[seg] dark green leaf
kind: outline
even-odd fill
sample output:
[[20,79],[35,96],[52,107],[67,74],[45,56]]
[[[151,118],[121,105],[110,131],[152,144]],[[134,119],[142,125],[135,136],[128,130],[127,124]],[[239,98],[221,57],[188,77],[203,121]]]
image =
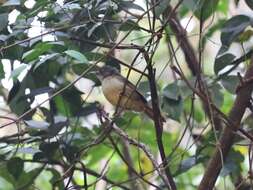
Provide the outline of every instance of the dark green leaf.
[[33,155],[33,159],[34,161],[38,161],[46,159],[45,154],[42,152],[38,152]]
[[211,97],[214,103],[217,107],[221,107],[223,105],[224,97],[224,96],[221,90],[223,89],[221,87],[218,83],[216,84],[212,86],[211,85],[210,91]]
[[49,136],[53,136],[52,137],[57,135],[63,128],[64,127],[70,124],[69,123],[69,122],[65,117],[61,116],[57,116],[55,117],[54,118],[54,123],[50,125],[48,133],[49,133]]
[[223,46],[228,46],[234,41],[235,41],[238,36],[243,32],[246,27],[250,26],[251,22],[250,23],[251,18],[245,15],[237,15],[228,20],[225,24],[222,30],[221,37],[221,41]]
[[58,142],[54,142],[48,143],[44,142],[40,144],[39,149],[43,152],[45,156],[49,159],[53,158],[54,154],[55,154],[59,147],[59,143]]
[[54,90],[50,87],[41,87],[43,88],[32,89],[29,94],[26,94],[25,97],[27,98],[36,97],[34,96],[38,95],[46,93],[51,94],[53,91]]
[[52,185],[53,186],[58,187],[58,189],[64,189],[64,184],[63,180],[58,180],[61,179],[61,175],[56,169],[52,168],[51,168],[46,169],[52,173],[52,178],[51,176],[50,182]]
[[85,56],[81,53],[75,50],[68,50],[64,52],[66,53],[66,54],[73,58],[78,62],[76,63],[88,63],[88,61]]
[[244,160],[244,155],[238,151],[235,151],[233,148],[229,153],[229,154],[224,164],[224,166],[221,171],[220,175],[223,177],[228,175],[232,173],[239,173],[241,172],[241,168],[240,165]]
[[[30,101],[24,96],[25,94],[26,89],[30,89],[34,88],[34,84],[35,86],[33,79],[30,74],[27,74],[24,79],[20,82],[17,80],[11,90],[9,94],[8,101],[10,107],[12,111],[18,115],[20,115],[22,114],[29,109],[30,109],[30,104],[31,104],[33,100],[31,97]],[[23,119],[28,120],[30,120],[32,115],[36,110],[33,110],[33,111],[26,115]]]
[[71,162],[76,158],[76,153],[78,153],[78,148],[76,146],[66,145],[62,147],[62,151],[65,157]]
[[20,5],[20,0],[9,0],[2,5],[4,6],[15,6]]
[[15,189],[21,190],[28,189],[28,187],[29,187],[33,184],[35,180],[42,171],[43,169],[43,167],[39,168],[36,168],[28,172],[23,172],[22,174],[18,180],[16,184],[16,188]]
[[203,20],[205,20],[215,12],[219,1],[217,0],[200,0],[202,1],[196,0],[186,0],[188,1],[183,1],[183,3],[186,7],[194,12],[195,16],[200,19],[201,16]]
[[42,64],[51,59],[53,59],[57,58],[59,54],[57,53],[53,53],[48,55],[47,55],[40,60],[40,61],[35,64],[34,69],[35,70]]
[[119,30],[123,31],[136,30],[140,30],[140,29],[137,23],[131,20],[128,20],[126,21],[122,24],[121,25],[119,28]]
[[140,91],[140,93],[146,97],[150,96],[149,91],[150,93],[149,82],[147,81],[143,81],[139,83],[138,87],[138,91]]
[[217,22],[212,24],[209,28],[204,35],[203,39],[202,40],[203,45],[207,44],[206,43],[216,31],[220,30],[220,29],[224,24],[226,21],[225,19],[219,19]]
[[4,14],[0,14],[0,33],[5,27],[6,29],[6,27],[8,24],[8,13],[2,13]]
[[220,56],[229,50],[229,47],[227,46],[222,45],[219,50],[216,56],[216,58]]
[[120,8],[124,10],[125,9],[135,9],[140,11],[144,11],[142,12],[146,11],[139,5],[129,1],[120,1],[119,5],[119,9]]
[[91,66],[87,65],[89,64],[76,63],[74,64],[72,64],[71,67],[75,74],[80,75]]
[[18,77],[22,72],[28,68],[28,65],[23,64],[21,65],[17,68],[12,71],[10,77],[11,78],[15,81],[16,81]]
[[179,88],[177,84],[178,83],[172,83],[168,85],[164,88],[163,92],[163,96],[165,96],[167,98],[174,100],[179,100],[180,98],[180,94],[181,96]]
[[22,58],[23,52],[23,47],[20,46],[20,45],[16,45],[11,48],[8,48],[3,51],[2,54],[3,52],[3,56],[5,59],[16,60],[20,60]]
[[235,94],[236,90],[237,87],[239,83],[239,79],[238,76],[232,75],[228,76],[226,76],[222,78],[221,82],[224,88],[229,92],[233,94]]
[[160,18],[159,17],[168,7],[170,3],[170,0],[160,0],[158,5],[156,6],[155,7],[155,14],[156,18]]
[[0,61],[0,80],[4,78],[5,76],[3,65],[2,61],[1,63]]
[[172,99],[168,98],[165,95],[162,100],[162,108],[163,112],[165,112],[168,116],[169,117],[175,120],[179,121],[181,116],[181,114],[183,110],[183,103],[182,98],[178,97],[180,98],[177,100]]
[[10,103],[12,100],[17,94],[20,89],[21,85],[22,84],[18,81],[14,82],[13,86],[10,91],[8,95],[8,98],[7,103]]
[[198,164],[204,161],[205,157],[204,158],[201,154],[200,156],[192,156],[181,162],[178,169],[173,176],[176,176],[181,174],[187,171]]
[[18,179],[22,173],[24,168],[24,163],[22,159],[18,157],[13,157],[15,158],[11,158],[7,163],[7,168],[9,173],[16,179]]
[[223,69],[227,66],[230,65],[235,58],[236,57],[232,54],[229,53],[225,54],[216,58],[214,66],[214,71],[216,75]]
[[246,4],[253,10],[253,0],[245,0]]
[[28,128],[39,130],[47,130],[50,124],[44,121],[40,121],[30,120],[28,121],[24,121],[27,125]]
[[67,89],[62,93],[62,94],[55,97],[54,100],[54,101],[56,105],[57,111],[65,115],[66,116],[73,116],[75,115],[81,110],[82,106],[81,92],[79,91],[74,87],[71,88]]
[[167,85],[163,91],[163,98],[162,105],[163,111],[167,112],[168,116],[172,118],[172,119],[179,120],[180,118],[180,116],[183,110],[183,104],[179,88],[177,83],[175,81],[174,83]]
[[80,113],[79,111],[77,115],[80,116],[86,116],[91,114],[97,112],[98,108],[97,109],[97,104],[95,103],[91,103],[93,104],[89,104],[85,105],[82,109],[81,107]]

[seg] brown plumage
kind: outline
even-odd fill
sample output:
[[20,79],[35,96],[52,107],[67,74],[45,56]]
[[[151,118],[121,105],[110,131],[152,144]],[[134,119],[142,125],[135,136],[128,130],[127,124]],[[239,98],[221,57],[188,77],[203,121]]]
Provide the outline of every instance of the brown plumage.
[[[153,112],[152,108],[148,105],[148,103],[142,94],[137,91],[135,86],[120,74],[117,70],[113,68],[108,66],[104,66],[98,70],[98,78],[101,80],[102,90],[106,98],[112,105],[117,106],[117,105],[121,108],[138,112],[143,112],[147,114],[152,120],[153,118]],[[160,119],[163,123],[166,120],[163,118]],[[119,100],[120,96],[121,98],[119,103]],[[125,90],[124,88],[125,85]]]

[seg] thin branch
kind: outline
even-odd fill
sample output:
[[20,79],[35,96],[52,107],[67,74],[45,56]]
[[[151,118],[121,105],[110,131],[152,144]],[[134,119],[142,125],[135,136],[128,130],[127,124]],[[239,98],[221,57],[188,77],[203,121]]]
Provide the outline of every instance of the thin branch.
[[152,63],[147,52],[145,50],[143,53],[145,59],[147,63],[147,67],[149,75],[149,80],[151,95],[152,106],[154,115],[154,121],[156,132],[156,137],[157,143],[159,150],[160,155],[162,160],[163,165],[165,169],[166,176],[169,182],[170,187],[172,190],[176,190],[177,189],[170,170],[168,166],[168,162],[166,156],[162,140],[163,128],[161,119],[161,113],[159,107],[158,95],[157,92],[155,79],[155,75],[154,71],[152,67]]

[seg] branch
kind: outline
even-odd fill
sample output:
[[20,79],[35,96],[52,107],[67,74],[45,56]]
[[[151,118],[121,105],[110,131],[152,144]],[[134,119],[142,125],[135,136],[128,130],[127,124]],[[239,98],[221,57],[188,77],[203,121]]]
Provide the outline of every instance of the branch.
[[[74,169],[82,172],[86,172],[86,173],[95,177],[100,178],[107,182],[108,183],[118,187],[125,190],[130,190],[129,188],[122,185],[110,179],[105,176],[98,173],[86,167],[85,168],[81,167],[78,167],[74,166]],[[23,159],[24,162],[39,163],[53,165],[58,165],[64,168],[67,166],[65,163],[59,161],[53,160],[47,161],[39,160]]]
[[[193,76],[197,76],[199,79],[199,83],[198,87],[200,91],[203,91],[202,88],[203,85],[200,79],[201,69],[200,64],[195,54],[194,48],[191,45],[187,37],[187,33],[185,29],[182,26],[176,15],[177,14],[172,14],[171,18],[168,20],[168,15],[173,11],[170,5],[167,9],[168,10],[163,13],[164,20],[168,21],[168,22],[172,30],[175,35],[178,42],[182,50],[185,57],[186,63],[188,67],[193,75]],[[210,111],[210,104],[211,102],[209,98],[207,102],[202,102],[205,111],[212,122],[215,129],[218,130],[222,128],[221,120],[214,112],[213,114],[211,109]],[[169,47],[173,45],[172,44],[168,38]],[[166,23],[167,22],[163,23],[166,24]]]
[[177,189],[170,170],[168,166],[168,162],[166,156],[162,140],[163,128],[161,119],[161,113],[159,108],[159,104],[157,91],[156,86],[155,75],[154,70],[153,70],[151,61],[147,52],[143,50],[143,54],[145,59],[147,63],[147,67],[149,75],[148,80],[149,78],[150,89],[151,93],[152,107],[154,115],[154,121],[156,132],[156,137],[160,155],[162,160],[163,166],[165,169],[165,173],[167,178],[169,182],[170,187],[172,190],[176,190]]
[[[190,69],[192,74],[195,76],[199,74],[200,74],[200,70],[199,63],[195,55],[195,54],[194,50],[189,41],[186,34],[187,34],[186,30],[181,26],[180,22],[176,16],[176,14],[172,14],[168,22],[172,30],[175,35],[178,42],[182,50],[185,57],[186,63],[188,64],[188,68]],[[170,14],[172,10],[172,9],[169,5],[166,12],[165,10],[163,16],[163,17],[168,19],[168,17]]]
[[[250,83],[239,90],[233,106],[229,114],[228,118],[232,123],[234,125],[229,125],[231,126],[225,128],[216,146],[216,148],[212,158],[211,159],[208,164],[206,171],[198,188],[198,190],[212,190],[222,167],[222,163],[226,160],[228,154],[233,144],[235,134],[237,134],[233,132],[238,130],[240,126],[241,120],[247,107],[248,107],[253,89],[253,84],[251,83]],[[245,75],[244,80],[248,80],[249,78],[253,77],[253,55],[251,59],[251,64],[248,69]]]

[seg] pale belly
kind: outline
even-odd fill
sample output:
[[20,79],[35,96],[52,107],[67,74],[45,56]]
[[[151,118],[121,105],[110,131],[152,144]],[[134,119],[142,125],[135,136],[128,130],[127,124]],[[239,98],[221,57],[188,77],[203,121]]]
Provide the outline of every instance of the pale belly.
[[[103,93],[106,98],[112,105],[117,106],[117,105],[124,108],[124,109],[128,109],[136,111],[142,111],[143,109],[143,103],[140,101],[132,97],[135,95],[133,95],[131,96],[131,100],[129,100],[129,96],[128,96],[124,93],[125,95],[123,96],[122,97],[122,93],[124,86],[124,82],[117,79],[118,78],[110,77],[106,77],[102,82],[102,87]],[[126,93],[128,94],[131,94],[131,92],[129,92],[130,89],[125,88],[125,91],[128,90],[129,93]],[[119,97],[121,101],[119,102]]]

